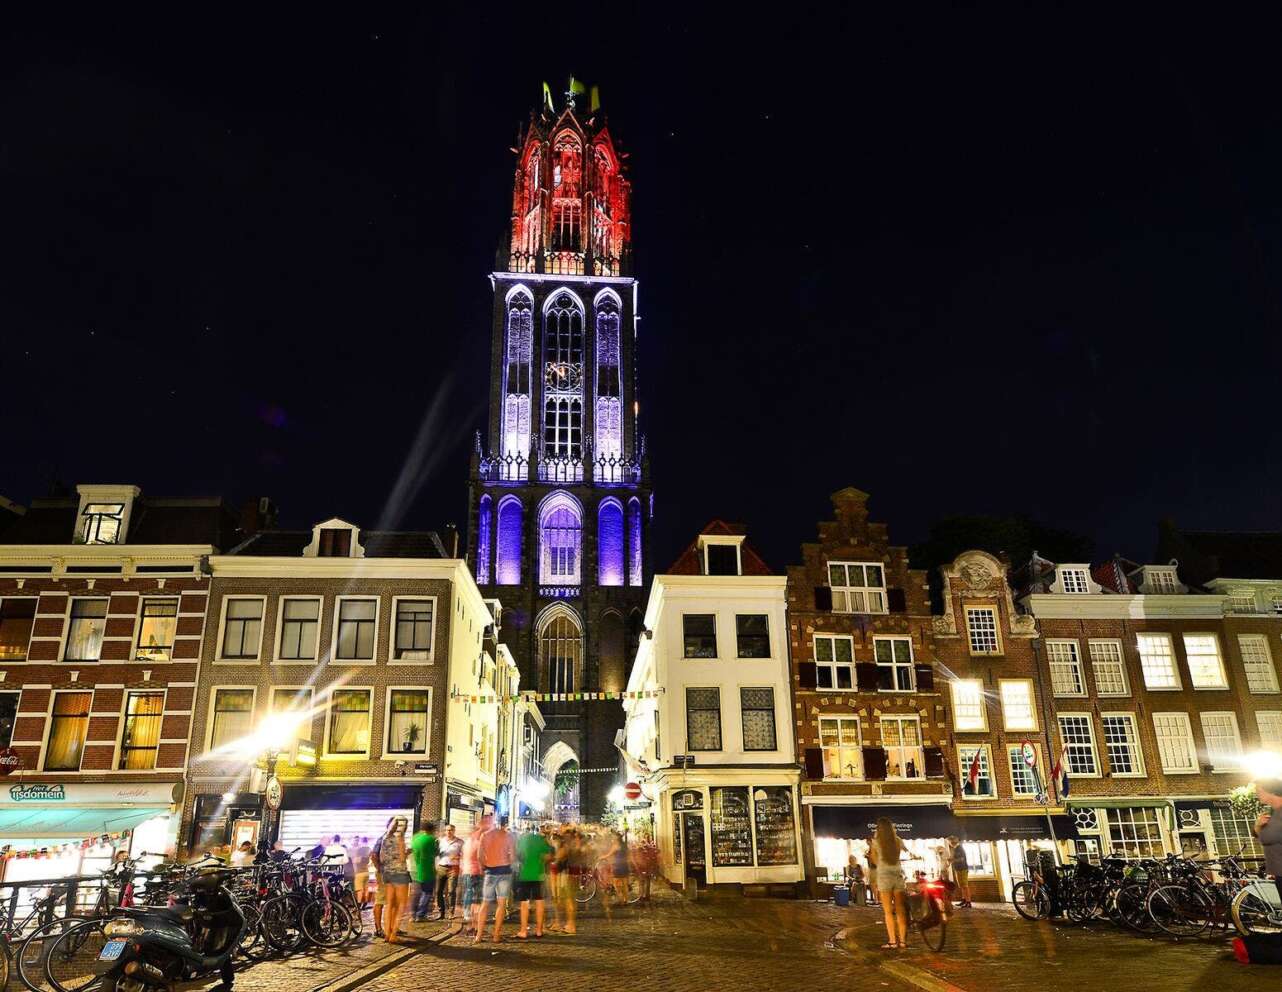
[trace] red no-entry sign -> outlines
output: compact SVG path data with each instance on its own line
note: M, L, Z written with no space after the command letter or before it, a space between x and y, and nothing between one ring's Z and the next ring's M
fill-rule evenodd
M635 782L628 782L624 788L624 794L626 799L634 802L641 798L642 792L640 785Z

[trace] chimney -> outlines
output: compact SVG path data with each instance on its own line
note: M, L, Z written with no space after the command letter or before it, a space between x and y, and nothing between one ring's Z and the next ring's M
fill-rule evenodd
M450 550L450 554L451 558L458 558L459 542L459 537L457 525L453 523L448 523L445 528L446 534L446 543Z
M239 526L242 536L242 541L262 531L274 528L277 521L278 511L274 502L268 497L257 497L246 501L242 506L239 518Z

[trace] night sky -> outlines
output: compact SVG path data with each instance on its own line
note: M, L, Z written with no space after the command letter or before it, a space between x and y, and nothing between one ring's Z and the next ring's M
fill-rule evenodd
M339 514L367 527L428 528L463 521L467 457L487 399L491 267L510 207L514 136L548 80L559 94L570 72L600 86L613 133L632 157L636 270L641 282L641 399L657 490L656 564L662 569L708 518L739 519L772 564L792 562L840 486L863 488L897 544L921 540L932 520L955 513L1023 513L1094 537L1098 553L1150 558L1160 515L1192 528L1278 529L1282 467L1277 375L1282 357L1282 93L1274 23L1140 22L1088 21L1077 7L1028 20L922 10L896 23L782 7L698 21L656 7L526 5L521 19L475 3L449 14L274 13L220 6L131 15L118 4L41 23L8 20L0 46L0 318L4 391L0 492L23 503L58 482L136 482L153 495L273 496L288 527Z

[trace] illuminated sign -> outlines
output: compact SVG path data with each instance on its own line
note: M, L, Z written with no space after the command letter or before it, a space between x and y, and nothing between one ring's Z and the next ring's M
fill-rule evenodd
M305 740L298 740L296 743L293 763L296 765L311 767L317 765L317 747L313 742Z

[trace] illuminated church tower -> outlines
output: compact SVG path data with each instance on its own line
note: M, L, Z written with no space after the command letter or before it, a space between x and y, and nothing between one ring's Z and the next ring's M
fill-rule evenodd
M503 609L500 635L521 668L521 688L565 694L623 690L636 645L651 567L648 548L651 498L644 442L637 429L638 398L635 371L639 289L631 271L631 188L623 155L618 151L595 98L572 80L562 108L556 109L546 87L544 104L524 128L517 151L510 229L491 277L494 292L488 442L478 434L469 480L469 561L485 596L500 600ZM540 702L547 723L541 737L540 756L549 777L572 762L584 769L616 766L615 733L624 720L618 701ZM598 817L615 775L582 774L579 789L559 798L562 818ZM508 769L519 756L504 755Z

